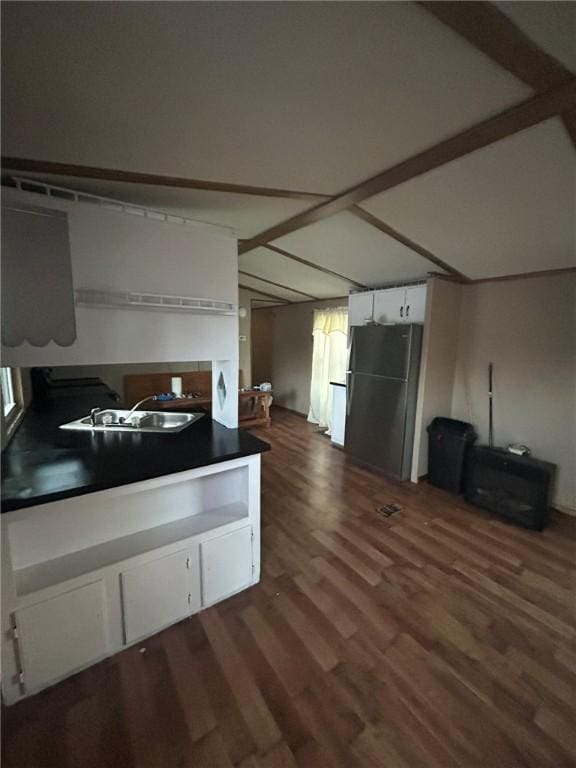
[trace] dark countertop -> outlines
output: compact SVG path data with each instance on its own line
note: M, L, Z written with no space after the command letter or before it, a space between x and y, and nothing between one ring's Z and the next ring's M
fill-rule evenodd
M10 443L2 455L2 513L128 484L268 451L271 446L244 430L229 429L211 420L208 414L177 434L134 434L60 430L59 425L88 415L92 407L117 408L122 406L105 397L64 398L30 406Z

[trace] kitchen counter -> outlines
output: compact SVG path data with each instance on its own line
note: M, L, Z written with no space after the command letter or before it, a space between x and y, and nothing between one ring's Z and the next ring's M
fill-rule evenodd
M49 401L31 405L2 457L2 513L103 490L268 451L269 445L246 431L226 428L205 416L178 434L140 434L116 432L111 433L61 430L59 425L86 416L93 407L118 408L118 404L106 398L76 397Z

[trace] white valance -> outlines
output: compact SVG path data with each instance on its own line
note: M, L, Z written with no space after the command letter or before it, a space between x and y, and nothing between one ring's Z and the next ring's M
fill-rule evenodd
M314 311L313 334L319 332L326 334L338 332L342 333L346 335L348 331L348 311L346 307L341 307L337 308L332 308Z
M2 344L11 347L18 346L27 341L34 346L45 346L52 340L61 346L70 346L76 339L74 298L67 214L62 211L4 202L2 211Z

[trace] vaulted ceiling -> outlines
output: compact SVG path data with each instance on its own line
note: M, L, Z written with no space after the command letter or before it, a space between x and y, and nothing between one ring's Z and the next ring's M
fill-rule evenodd
M431 271L466 280L576 267L576 3L564 2L333 2L208 2L3 2L2 7L3 175L25 176L234 228L240 239L240 284L287 302L343 296L351 289L422 277Z

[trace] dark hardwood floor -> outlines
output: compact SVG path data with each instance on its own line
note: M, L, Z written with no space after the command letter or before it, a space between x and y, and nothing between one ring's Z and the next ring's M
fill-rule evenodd
M558 768L576 765L575 520L557 517L541 535L513 527L430 486L393 483L357 467L300 417L275 409L272 428L256 432L272 443L273 451L263 457L262 581L259 585L161 633L139 646L121 653L4 712L4 768L113 768L295 768L452 768ZM388 520L376 510L393 501L403 508Z

